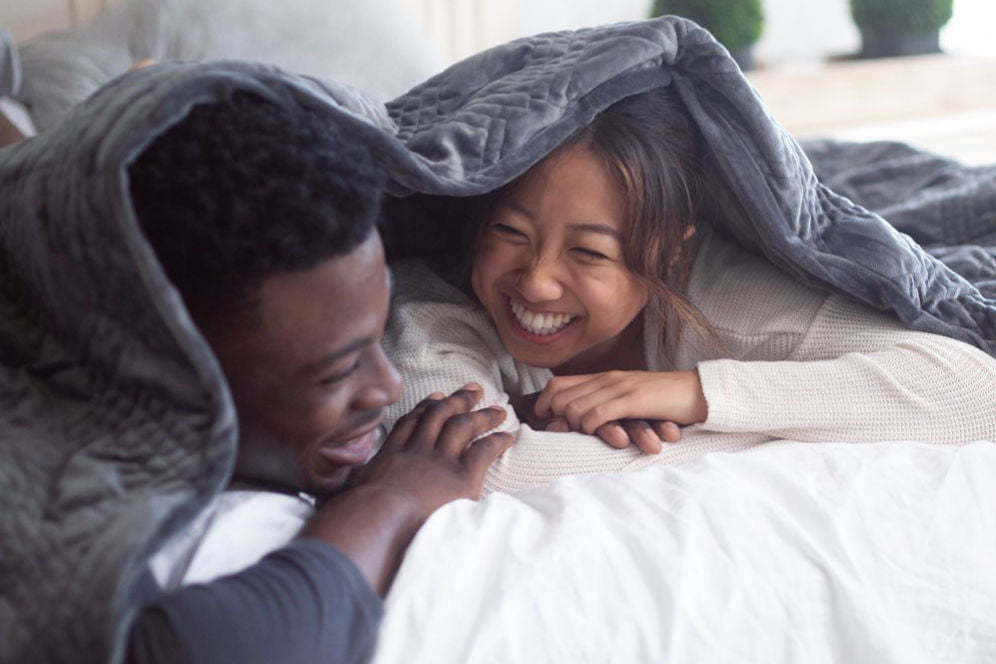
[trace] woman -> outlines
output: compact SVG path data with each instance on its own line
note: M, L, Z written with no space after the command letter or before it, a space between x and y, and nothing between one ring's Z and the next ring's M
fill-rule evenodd
M619 469L635 459L592 458L590 447L573 460L561 441L535 434L538 429L596 434L615 448L635 444L651 454L681 437L674 424L695 426L685 431L709 449L736 449L770 440L927 440L947 443L996 435L996 361L981 350L947 337L906 330L894 319L842 296L809 289L722 237L709 225L708 192L700 191L697 133L668 87L618 101L522 177L482 200L482 223L469 249L469 277L455 289L422 265L408 263L395 267L397 301L386 343L407 384L403 409L429 391L450 389L472 379L485 386L485 403L511 404L529 427L520 429L520 443L492 473L493 489L550 480L558 473Z

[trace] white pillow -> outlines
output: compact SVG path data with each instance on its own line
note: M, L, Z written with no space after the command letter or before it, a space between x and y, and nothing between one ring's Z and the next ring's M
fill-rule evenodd
M42 131L60 119L69 109L107 81L125 71L135 61L144 59L167 60L237 59L265 62L293 72L352 85L385 102L442 69L443 58L415 19L393 0L122 0L85 26L63 32L47 33L19 45L22 81L10 94L27 107L36 127Z

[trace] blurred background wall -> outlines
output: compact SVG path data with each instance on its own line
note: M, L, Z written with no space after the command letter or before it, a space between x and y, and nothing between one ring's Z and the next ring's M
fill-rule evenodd
M861 46L861 36L851 17L848 0L763 0L764 28L753 50L755 68L746 74L778 121L798 138L826 137L850 140L899 140L970 163L996 163L996 39L992 35L996 21L996 0L953 0L953 17L939 32L944 54L862 61L853 58ZM652 0L396 0L399 16L428 37L426 42L437 50L435 61L451 63L487 47L525 35L644 18L650 13ZM21 42L42 31L81 25L118 0L0 0L0 24Z
M443 57L452 62L489 46L525 35L554 30L568 29L647 17L652 3L648 0L532 0L396 0L438 45ZM847 0L764 0L765 26L755 51L759 66L799 66L851 53L859 48L859 35L849 15ZM90 19L102 9L118 0L0 0L0 22L19 42L43 30L75 25ZM977 54L996 58L996 40L991 36L996 22L996 0L955 0L953 18L941 33L942 46L949 52Z

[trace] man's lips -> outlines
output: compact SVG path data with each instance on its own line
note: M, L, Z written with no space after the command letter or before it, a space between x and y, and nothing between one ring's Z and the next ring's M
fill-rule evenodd
M347 440L324 443L318 449L319 454L328 461L340 465L356 465L364 463L370 456L377 441L377 425L353 438Z

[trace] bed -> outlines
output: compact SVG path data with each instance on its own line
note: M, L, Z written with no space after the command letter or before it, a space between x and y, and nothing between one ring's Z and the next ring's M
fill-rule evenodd
M449 504L434 515L414 540L387 599L386 615L373 663L401 662L987 662L996 660L996 573L990 564L996 552L996 431L993 436L944 446L918 441L808 444L781 440L734 453L720 452L628 473L568 476L546 486ZM932 253L972 280L971 288L953 276L947 286L964 295L971 326L942 307L908 322L961 337L995 353L996 339L987 323L996 319L996 224L971 220L996 220L996 170L970 169L902 145L817 142L806 146L818 176L855 201L871 201L886 185L891 193L872 207L926 245L938 240ZM203 43L168 39L161 25L184 25L182 15L142 13L155 3L132 2L87 28L22 45L18 77L8 76L6 92L20 102L40 131L52 126L84 95L141 57L244 58L249 54L223 42L217 51L184 52ZM956 213L966 223L929 238L929 219ZM290 68L301 61L286 53L267 57L255 57ZM142 49L136 25L151 43L176 47L158 51ZM346 81L361 86L379 74L363 70ZM173 1L160 6L194 11L198 3ZM885 241L906 245L906 236L882 230Z

